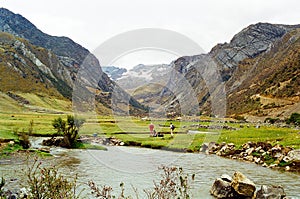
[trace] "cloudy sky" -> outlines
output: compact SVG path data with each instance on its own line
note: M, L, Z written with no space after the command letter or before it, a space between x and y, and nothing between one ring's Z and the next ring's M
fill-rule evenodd
M186 36L198 44L206 53L217 43L229 42L233 35L237 33L249 25L258 22L265 22L287 24L300 24L300 5L299 0L199 0L108 0L88 0L84 1L76 0L10 0L0 0L0 6L22 15L28 19L44 32L52 35L61 36L68 36L88 49L92 52L100 45L112 37L125 32L137 29L146 28L157 28L171 30ZM153 63L169 62L176 58L175 54L163 52L136 52L119 57L119 60L115 60L115 65L122 65L126 67L140 63L144 63L148 64Z

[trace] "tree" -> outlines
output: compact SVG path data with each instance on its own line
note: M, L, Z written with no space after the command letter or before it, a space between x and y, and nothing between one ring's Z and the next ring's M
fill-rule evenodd
M75 144L78 137L78 133L80 128L83 124L86 121L83 119L75 118L74 116L70 115L67 116L67 121L65 121L60 117L54 120L52 124L53 126L57 131L57 133L62 134L64 138L64 143L62 144L66 147L71 148Z

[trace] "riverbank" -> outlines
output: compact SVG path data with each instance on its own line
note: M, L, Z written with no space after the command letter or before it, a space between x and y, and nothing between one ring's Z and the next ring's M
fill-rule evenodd
M236 147L234 143L227 143L223 142L219 144L215 142L203 143L198 151L189 150L188 148L174 148L166 146L161 146L146 144L140 142L134 141L123 141L114 137L104 138L106 137L88 136L83 136L79 139L84 142L94 143L103 145L114 146L127 146L148 148L162 150L177 152L187 153L201 153L218 155L219 156L230 159L235 160L251 162L261 166L273 169L277 169L296 173L300 173L300 150L294 149L290 147L277 144L273 145L267 142L249 142L245 143L241 146Z

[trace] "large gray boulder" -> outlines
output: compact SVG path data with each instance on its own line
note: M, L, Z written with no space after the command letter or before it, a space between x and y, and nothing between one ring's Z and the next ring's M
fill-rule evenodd
M256 199L281 199L285 197L286 197L285 191L284 190L282 186L278 186L270 185L272 186L262 185L260 190L256 193Z
M239 172L235 172L232 179L231 185L237 193L241 195L242 196L249 197L253 197L256 189L255 186L255 184L249 179L241 173Z
M236 198L237 195L235 191L231 186L231 182L221 178L217 178L213 184L213 185L210 191L211 195L212 195L219 199L232 199Z

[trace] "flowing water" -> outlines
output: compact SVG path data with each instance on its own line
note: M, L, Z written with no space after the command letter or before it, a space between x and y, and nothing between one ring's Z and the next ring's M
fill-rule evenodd
M125 182L125 193L134 195L133 187L137 188L142 199L143 197L143 190L153 187L153 181L159 182L161 171L157 168L162 165L182 167L185 173L192 174L196 174L195 181L191 183L192 191L192 198L213 198L209 193L210 188L215 179L225 173L231 175L236 171L240 171L253 181L257 185L267 184L282 185L286 191L287 195L293 198L300 198L300 175L286 172L281 172L262 167L251 163L244 162L226 159L214 155L210 155L186 153L179 153L167 151L128 147L108 147L108 151L86 150L69 150L57 149L51 151L55 156L55 164L59 165L67 174L71 175L78 173L80 182L85 183L91 179L99 185L111 185L118 193L120 189L119 186L120 182ZM16 178L13 171L19 166L17 161L13 164L10 162L0 161L0 171L5 177Z

